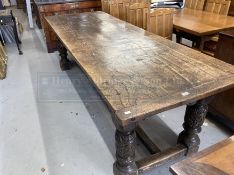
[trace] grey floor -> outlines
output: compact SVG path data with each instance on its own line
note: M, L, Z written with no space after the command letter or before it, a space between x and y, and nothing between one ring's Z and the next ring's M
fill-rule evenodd
M25 14L19 10L15 10L15 12L24 26L24 32L22 38L24 55L19 56L17 51L15 45L8 45L7 50L9 59L7 77L4 81L0 79L0 175L112 175L112 165L115 159L114 130L110 114L95 90L76 65L70 71L62 72L59 67L59 56L57 52L50 54L47 53L42 32L37 27L33 30L29 29ZM158 145L162 150L167 148L176 143L177 136L182 130L183 117L185 108L184 106L168 111L167 111L144 121L143 126L147 125L147 130ZM213 121L206 120L200 135L201 141L201 150L231 135L229 131ZM147 174L169 175L168 164L146 173ZM137 159L149 154L138 140L137 149Z

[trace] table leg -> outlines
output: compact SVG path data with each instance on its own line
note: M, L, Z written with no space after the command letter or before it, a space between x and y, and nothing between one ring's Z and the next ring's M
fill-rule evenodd
M181 43L182 42L182 38L180 34L178 32L176 35L176 43Z
M185 129L179 135L178 139L178 143L184 144L188 149L187 154L188 155L189 155L198 151L200 143L200 140L197 134L201 132L201 126L203 125L208 109L208 104L207 100L201 100L192 105L188 105L186 109L183 127Z
M115 175L137 175L138 173L137 167L135 161L135 145L136 135L134 129L130 131L122 131L117 129L115 134L116 146L116 159L117 159L113 166L113 170Z
M67 58L67 50L60 41L59 43L58 41L58 47L59 55L61 56L60 65L61 70L69 70L71 68L70 63L70 62Z

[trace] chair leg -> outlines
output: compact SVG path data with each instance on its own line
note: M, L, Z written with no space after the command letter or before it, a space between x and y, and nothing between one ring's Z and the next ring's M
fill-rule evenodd
M22 55L23 53L20 48L21 41L18 39L18 35L17 32L16 27L14 24L13 28L15 39L16 44L19 52L19 55Z
M19 38L18 35L17 29L16 26L16 22L15 18L12 13L12 10L11 12L13 23L13 29L15 40L19 53L19 55L22 55L24 53L21 51L20 44L22 43Z

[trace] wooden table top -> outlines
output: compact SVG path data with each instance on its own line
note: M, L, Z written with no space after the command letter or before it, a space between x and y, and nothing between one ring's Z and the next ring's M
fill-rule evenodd
M178 10L175 12L173 24L175 29L179 29L181 30L197 36L201 36L215 34L221 31L234 28L234 17L216 14L204 11L196 10L185 8L184 9Z
M176 175L233 175L234 173L234 169L233 167L234 163L234 136L231 137L200 152L189 158L177 163L171 167L171 172Z
M163 111L207 97L234 86L234 68L233 66L171 41L155 35L111 16L103 12L95 12L91 13L85 13L62 16L51 16L45 18L51 27L64 45L71 53L76 61L93 83L120 123L120 124L125 125L132 121L133 122Z

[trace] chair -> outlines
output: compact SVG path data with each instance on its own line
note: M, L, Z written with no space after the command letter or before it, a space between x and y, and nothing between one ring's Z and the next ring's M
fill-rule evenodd
M159 9L154 9L150 10L150 12L148 16L147 30L150 32L154 33L163 37L171 40L172 39L173 27L173 17L174 9L170 8L157 8Z
M222 15L227 15L228 13L231 2L232 1L226 0L207 0L205 7L205 11ZM216 49L217 44L219 37L218 35L212 35L210 36L204 37L201 42L200 49L203 52L209 55L213 56Z
M109 4L109 0L101 0L102 10L103 12L110 13Z
M205 0L186 0L185 3L185 7L188 8L198 10L203 10L204 6Z
M231 2L230 0L207 0L205 7L205 11L222 15L227 15L228 13Z
M124 21L126 21L126 5L128 5L130 1L124 0L112 0L114 1L110 1L109 6L110 11L110 15L111 15Z
M127 7L127 22L128 22L138 27L145 29L147 28L147 17L149 9L149 4L144 2L142 3L137 3L131 4L128 6Z

